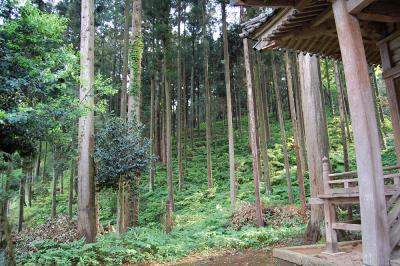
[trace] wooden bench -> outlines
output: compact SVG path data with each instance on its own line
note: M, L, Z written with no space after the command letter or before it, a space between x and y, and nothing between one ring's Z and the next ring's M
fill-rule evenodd
M324 209L326 236L326 253L333 254L338 254L337 239L337 234L336 230L357 231L361 231L361 224L359 220L339 221L336 218L335 205L342 204L359 204L359 193L357 172L330 173L330 164L328 158L323 158L323 186L324 190L323 194L319 194L316 198L310 198L310 204L324 204ZM393 249L400 240L400 226L400 222L398 218L400 214L400 172L399 174L400 165L382 168L384 172L385 194L387 199L388 219L389 228L395 234L391 237L390 244Z

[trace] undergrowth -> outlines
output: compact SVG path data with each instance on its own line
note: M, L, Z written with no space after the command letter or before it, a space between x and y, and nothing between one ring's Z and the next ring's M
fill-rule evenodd
M98 237L96 243L85 245L82 240L69 243L58 243L47 239L33 243L36 251L30 254L17 254L17 260L22 265L120 265L124 263L135 263L147 261L166 262L173 262L192 253L206 253L213 250L256 248L266 247L280 240L297 236L303 233L306 225L298 220L277 227L268 223L269 217L266 217L266 227L258 228L252 225L245 226L237 231L228 226L233 212L230 210L228 148L226 125L221 121L213 123L213 139L212 152L214 189L207 189L207 172L204 124L200 129L200 135L194 130L194 148L190 149L190 138L187 147L187 172L183 191L175 190L174 228L171 234L165 234L163 228L166 193L166 169L162 164L158 164L154 192L148 192L148 175L143 175L141 187L140 216L139 227L131 229L119 238L113 233ZM269 153L273 190L273 194L267 197L263 184L260 185L263 206L287 204L288 200L278 123L271 123L271 141L269 145ZM235 155L238 186L238 205L249 202L254 203L252 176L252 159L247 136L247 120L243 119L242 129L243 135L239 136L239 130L235 129ZM25 213L25 226L34 226L42 223L50 217L51 203L50 184L37 184L32 207L27 207ZM333 171L343 171L341 139L338 118L330 118L328 123L330 142L330 155ZM107 190L100 193L100 220L103 225L115 224L116 202L114 190ZM289 149L289 157L294 196L297 206L299 203L299 196L297 184L294 149ZM393 143L388 140L388 147L383 153L383 161L385 165L392 165L395 161ZM58 195L57 213L67 213L67 193ZM354 144L351 143L349 149L351 168L355 170ZM293 138L288 118L286 125L288 133L288 148L293 146ZM17 212L17 204L15 200L12 204L12 220L15 224ZM175 188L177 190L177 161L173 160ZM385 131L390 132L389 123L385 123ZM306 175L306 191L309 192L309 183ZM65 177L65 191L68 191L68 182ZM175 149L173 158L177 158Z

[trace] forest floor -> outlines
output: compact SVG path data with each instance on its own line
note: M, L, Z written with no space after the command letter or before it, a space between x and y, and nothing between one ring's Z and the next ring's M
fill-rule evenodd
M205 140L205 127L203 123L199 131L195 130L192 149L189 137L187 145L187 157L184 189L180 192L177 188L177 160L173 159L175 194L174 228L170 235L165 234L163 229L165 209L166 189L166 169L162 164L158 164L154 191L149 193L147 175L143 175L141 187L141 195L139 219L140 226L132 229L120 237L112 233L99 236L96 243L85 245L82 240L75 239L58 241L56 235L44 237L27 231L34 232L52 223L49 218L51 211L51 183L36 184L32 207L25 207L25 227L30 229L21 234L15 246L22 252L16 252L18 264L29 265L131 265L146 263L144 265L176 264L187 265L233 265L232 260L245 262L250 260L265 265L271 261L271 248L277 245L286 246L305 244L301 238L306 228L307 216L299 212L299 196L296 178L296 165L294 149L289 149L289 157L294 197L296 201L294 206L288 206L287 190L278 123L271 123L271 140L268 146L273 190L272 195L266 195L263 181L260 186L261 199L264 210L265 227L259 228L255 227L251 209L254 202L252 171L252 157L248 146L247 129L247 118L242 120L242 135L235 129L235 156L238 187L237 196L237 211L230 210L228 147L226 123L219 121L213 123L213 139L212 152L214 187L207 190L207 170ZM330 152L333 171L342 171L343 167L340 141L340 129L337 118L329 118ZM116 211L116 191L109 189L100 192L100 221L104 227L115 223ZM66 214L68 198L68 169L66 169L64 192L57 195L57 214ZM382 152L385 165L393 165L395 160L393 143L389 141L387 149ZM17 199L11 203L11 220L14 225L17 217ZM354 148L350 145L350 162L353 170L355 165ZM293 139L289 123L287 123L288 139L288 146L292 147ZM47 172L51 173L52 163L50 159ZM309 183L306 175L306 191L309 192ZM260 265L243 263L235 265ZM175 149L172 158L177 158ZM176 138L172 144L176 148ZM60 235L67 233L61 229ZM76 213L76 203L73 211Z

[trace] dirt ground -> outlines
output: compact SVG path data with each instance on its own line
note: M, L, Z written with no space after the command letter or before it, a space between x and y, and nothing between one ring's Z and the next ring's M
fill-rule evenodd
M209 258L201 258L197 259L195 258L191 261L184 261L176 263L175 265L184 266L218 266L222 265L239 266L257 266L274 265L273 262L272 251L256 250L245 250L241 251L229 252L221 255L208 257Z

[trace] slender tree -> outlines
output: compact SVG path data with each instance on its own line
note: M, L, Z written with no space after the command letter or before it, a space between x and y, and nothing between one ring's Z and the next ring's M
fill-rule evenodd
M130 19L129 13L131 0L125 0L124 17L124 22L123 45L123 53L122 76L121 98L120 103L120 115L122 119L126 119L127 105L127 93L128 85L127 87L128 69L128 60L129 34L129 30L130 22L129 17Z
M342 142L343 154L344 171L349 171L349 170L348 147L346 135L345 118L346 114L345 113L345 107L342 83L340 77L340 72L339 68L338 63L336 60L334 63L334 73L335 79L338 98L339 111L340 119L340 125Z
M181 137L182 131L182 96L181 71L181 22L182 18L181 13L182 13L181 8L181 2L182 1L178 0L177 5L178 14L177 21L178 32L177 35L177 63L176 61L177 67L177 105L176 109L177 117L177 140L178 162L178 184L179 190L182 190L183 186L182 160L182 135Z
M256 205L257 226L260 227L264 225L260 196L259 185L259 178L260 174L259 169L260 169L259 164L260 165L258 153L258 132L256 122L256 105L252 74L251 68L249 43L247 38L243 39L244 55L246 75L247 87L247 102L249 114L249 126L250 132L249 136L252 149L253 163L253 180Z
M372 84L373 94L373 96L375 111L377 118L378 118L377 121L378 132L381 149L386 149L386 142L384 137L384 133L382 129L381 121L379 111L379 99L378 101L379 96L377 93L378 90L377 85L374 68L375 67L371 66L369 68L371 84Z
M302 166L302 162L303 158L300 150L300 146L298 122L297 114L295 104L293 84L293 77L292 75L293 71L292 66L292 62L288 51L286 51L284 56L285 62L288 92L289 102L290 107L292 124L294 139L294 146L296 157L297 174L297 178L299 189L301 208L304 213L306 210L306 200L304 184L304 174Z
M42 178L42 184L45 180L46 176L46 170L47 154L47 150L48 144L49 143L45 142L45 147L44 156L43 163Z
M76 164L74 159L71 159L70 170L69 185L68 204L68 215L70 219L72 219L73 213L73 202L74 194L73 196L74 178Z
M204 83L206 103L205 102L206 108L206 135L207 157L207 167L208 185L208 189L213 187L212 161L211 156L212 128L211 130L212 125L211 116L211 97L209 79L209 62L208 64L209 56L209 45L207 35L207 7L206 2L207 1L203 0L202 28L203 36L203 45L204 53L203 51L204 61Z
M13 243L11 235L11 228L8 219L7 213L8 205L8 201L7 197L2 197L0 200L1 205L0 206L0 260L7 266L12 266L16 265L14 253L13 248ZM7 193L9 184L9 179L11 179L13 167L12 159L12 155L4 155L5 161L7 164L6 176L5 180L3 184L3 192Z
M224 68L225 78L226 93L227 109L228 131L229 153L229 162L230 184L230 192L231 208L234 209L236 205L236 182L235 167L234 144L234 132L233 128L232 107L232 101L230 77L230 65L228 43L226 16L226 4L223 0L221 4L222 16L222 26L223 38L224 58L224 62L225 70Z
M94 132L94 111L88 111L88 113L79 119L78 148L78 230L84 236L87 243L94 242L96 237L95 197L94 168L93 156L94 142L93 136ZM80 62L81 66L80 87L80 101L92 108L94 107L93 85L94 83L94 0L82 0L81 5L81 29Z
M282 102L279 87L278 78L278 74L276 66L274 51L272 54L272 63L273 81L275 93L278 115L280 127L280 132L281 136L282 146L284 157L285 172L287 180L288 191L289 203L293 205L293 196L291 182L288 153L287 148L287 143L285 126L282 107Z
M261 59L260 53L257 53L255 63L255 71L256 75L255 80L255 93L257 112L257 120L259 124L259 145L260 143L259 151L261 162L260 169L262 169L261 173L262 173L265 185L265 190L267 195L270 195L272 193L272 189L270 179L270 173L268 151L268 147L267 143L268 139L266 122L268 123L267 115L265 112L264 104L266 104L263 100L263 91L262 93L264 83Z

